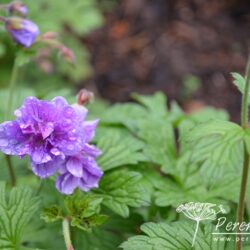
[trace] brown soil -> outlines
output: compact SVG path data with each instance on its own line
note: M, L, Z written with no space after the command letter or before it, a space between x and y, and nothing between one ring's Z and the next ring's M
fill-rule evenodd
M250 1L246 0L191 0L122 0L112 12L106 14L106 23L103 28L91 34L87 40L92 56L92 61L95 72L94 79L101 96L115 102L129 100L130 92L151 93L157 90L163 90L168 96L170 100L175 99L185 108L190 106L190 101L206 105L211 105L229 110L233 120L239 120L240 100L240 95L232 83L230 72L235 71L244 73L250 45ZM187 96L185 92L184 79L190 74L198 76L202 84L197 90Z

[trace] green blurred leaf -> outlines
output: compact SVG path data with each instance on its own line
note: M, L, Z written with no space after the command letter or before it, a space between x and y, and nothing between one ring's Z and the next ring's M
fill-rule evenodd
M234 84L242 94L243 94L245 86L245 78L241 75L239 73L233 72L231 74L233 77L233 82Z
M131 96L137 101L146 107L151 114L151 115L156 116L166 116L167 112L168 114L167 107L167 103L166 96L161 92L157 92L153 95L147 96L144 95L134 94Z
M110 173L105 174L100 183L100 191L104 199L103 204L116 213L124 217L129 217L129 207L139 207L149 205L150 196L145 192L143 187L140 182L142 176L140 173L131 171L121 170L117 170L119 171L114 171Z
M141 161L145 160L144 155L140 152L144 146L143 142L135 138L125 130L121 129L116 129L112 128L110 129L106 129L101 127L97 129L97 134L96 138L97 142L97 147L100 148L103 154L97 159L98 165L105 171L121 166L131 164L135 164Z

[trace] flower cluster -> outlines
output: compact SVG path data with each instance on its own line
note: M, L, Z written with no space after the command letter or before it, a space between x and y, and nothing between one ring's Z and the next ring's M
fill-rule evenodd
M102 153L93 145L89 144L95 134L95 130L99 120L85 121L87 114L87 109L81 106L77 105L70 106L65 99L61 97L57 97L50 101L39 100L34 97L28 97L20 108L15 111L16 120L12 121L8 121L0 124L0 150L6 154L11 155L17 155L21 157L28 155L31 160L33 172L41 178L46 178L59 172L56 182L56 186L59 191L65 194L71 194L78 187L85 191L98 186L99 180L103 174L94 159Z

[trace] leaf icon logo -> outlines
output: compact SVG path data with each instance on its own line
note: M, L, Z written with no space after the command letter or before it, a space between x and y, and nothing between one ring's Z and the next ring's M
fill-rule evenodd
M206 220L215 220L217 216L217 214L221 213L225 214L226 212L222 205L218 205L211 203L210 203L190 202L188 203L182 204L175 210L179 213L182 213L187 217L192 220L196 221L196 226L195 231L192 242L192 247L194 246L196 237L198 232L200 222Z

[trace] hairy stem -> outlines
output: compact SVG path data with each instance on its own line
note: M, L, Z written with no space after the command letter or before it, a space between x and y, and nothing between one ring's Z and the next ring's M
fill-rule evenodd
M16 185L16 179L12 163L11 158L9 155L5 155L6 160L8 168L10 179L11 185L14 186Z
M249 166L249 154L247 150L246 144L244 142L244 153L243 166L241 184L240 195L238 204L237 215L237 226L238 224L237 231L239 239L239 240L236 241L236 250L241 250L242 248L241 238L240 229L239 225L243 222L244 215L245 201L246 189L248 176ZM241 121L241 125L243 129L249 128L248 127L248 105L249 99L250 79L250 63L248 63L246 75L246 82L244 91L242 99L242 106Z
M63 223L63 232L66 248L68 250L74 250L73 246L71 242L70 231L69 219L68 218L64 218Z

